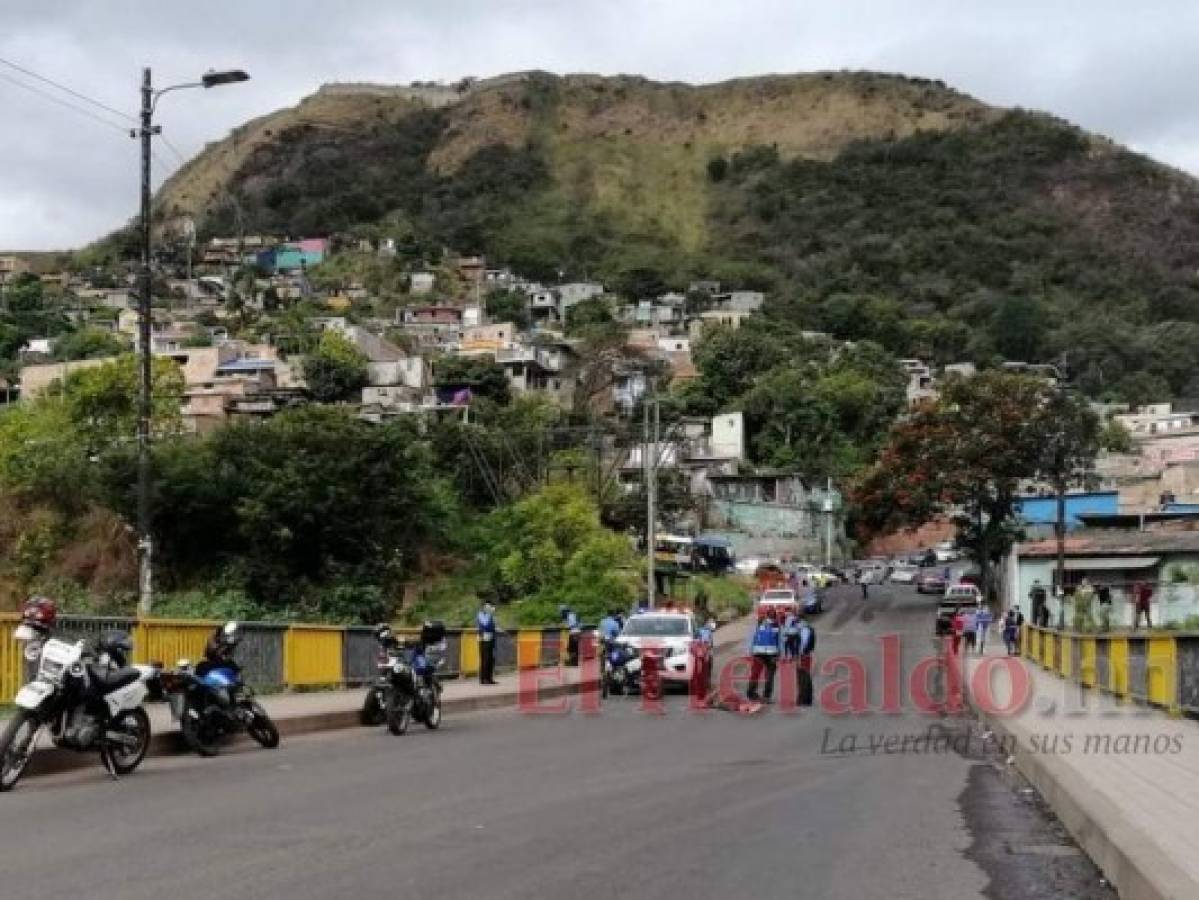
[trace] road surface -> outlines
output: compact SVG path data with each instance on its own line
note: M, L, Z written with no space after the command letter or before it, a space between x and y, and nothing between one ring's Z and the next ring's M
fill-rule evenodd
M973 721L930 716L906 707L901 713L834 716L815 710L789 716L770 708L759 716L688 712L683 697L667 697L665 715L646 715L633 698L613 698L599 715L533 716L505 710L447 719L440 733L418 727L399 739L375 729L292 739L277 751L235 748L215 759L151 758L138 773L114 785L96 769L28 780L0 800L0 894L6 900L58 900L72 895L97 900L317 900L423 896L433 898L775 898L1101 898L1113 895L1038 800L986 747ZM908 587L873 587L867 602L853 589L832 590L828 611L818 619L818 658L856 654L877 677L879 635L900 635L907 665L930 652L934 598L920 598ZM905 752L885 752L886 737L909 738ZM932 734L942 753L914 741ZM873 677L870 700L877 705L881 687Z

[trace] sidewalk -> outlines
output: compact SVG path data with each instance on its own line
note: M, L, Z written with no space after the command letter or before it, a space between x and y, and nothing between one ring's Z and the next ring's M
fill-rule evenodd
M535 701L543 704L561 697L586 691L582 668L552 667L497 675L497 685L484 686L474 676L444 682L443 711L448 715L517 706L521 699L520 690L536 691ZM273 719L283 737L361 727L358 716L367 691L364 686L348 690L259 695L259 699ZM53 748L44 736L29 768L29 775L47 774L98 765L96 756ZM176 724L171 719L168 706L163 703L147 704L153 735L148 756L185 753ZM748 638L750 619L743 619L718 629L715 647L718 652L744 644ZM249 740L243 734L234 740Z
M1199 723L1082 687L1021 658L1029 679L1029 699L1017 713L1004 714L1012 699L1008 677L993 672L994 702L988 703L985 694L971 694L970 701L1022 773L1036 787L1125 900L1199 898ZM974 692L974 678L982 659L968 659L968 684ZM989 648L985 658L1004 658L1002 646Z

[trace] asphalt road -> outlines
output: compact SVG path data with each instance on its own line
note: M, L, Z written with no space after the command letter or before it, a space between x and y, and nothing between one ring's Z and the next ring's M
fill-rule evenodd
M789 716L771 707L758 716L688 712L683 697L668 697L665 715L646 715L633 698L613 698L599 715L533 716L506 710L447 719L439 733L415 729L400 739L378 729L293 739L276 751L238 748L210 761L189 757L150 759L137 774L113 784L97 769L29 780L0 800L0 896L7 900L51 900L73 895L96 900L267 898L314 900L426 896L440 898L732 898L1099 898L1109 896L1096 871L1032 794L989 752L973 722L913 711L837 716L811 710ZM818 658L856 654L873 676L870 701L879 704L879 635L899 634L907 666L931 651L932 598L917 598L909 588L875 587L868 602L850 588L833 592L829 610L818 620ZM910 738L906 752L885 752L885 737ZM914 741L928 733L940 739L938 753Z

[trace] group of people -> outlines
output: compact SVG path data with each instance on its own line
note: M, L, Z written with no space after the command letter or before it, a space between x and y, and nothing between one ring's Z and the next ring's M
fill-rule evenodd
M1066 588L1072 599L1072 625L1075 631L1089 631L1095 629L1097 612L1099 630L1106 632L1112 629L1114 608L1111 587L1106 584L1093 585L1085 576L1074 588ZM1152 628L1150 606L1154 591L1151 584L1143 580L1139 580L1132 584L1130 592L1133 603L1133 629L1138 629L1143 617L1146 628ZM1033 624L1043 628L1050 628L1050 618L1047 589L1036 578L1029 592ZM1061 612L1064 627L1064 606ZM1065 598L1059 597L1059 604Z
M780 659L795 664L798 686L798 700L800 705L812 705L812 657L816 644L816 632L804 616L794 610L781 617L773 610L766 610L759 614L758 620L751 634L749 645L751 668L747 699L752 702L772 703L775 677ZM764 680L763 690L759 694L759 683Z
M958 609L952 618L950 631L953 654L959 654L964 647L967 652L984 653L989 630L994 622L994 615L983 601L979 600L977 606L972 608L968 607ZM1024 622L1024 616L1018 604L1005 612L1002 622L1002 635L1008 656L1019 654L1020 629Z

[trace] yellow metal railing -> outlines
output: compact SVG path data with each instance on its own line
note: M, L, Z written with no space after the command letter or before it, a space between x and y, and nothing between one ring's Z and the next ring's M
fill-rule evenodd
M343 682L343 629L336 627L308 626L291 626L285 636L284 670L286 683L294 686L339 684Z
M16 616L3 616L0 620L0 702L9 702L14 698L22 682L23 646L14 639L13 633L19 620Z

